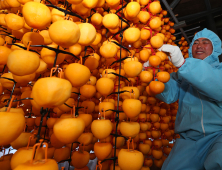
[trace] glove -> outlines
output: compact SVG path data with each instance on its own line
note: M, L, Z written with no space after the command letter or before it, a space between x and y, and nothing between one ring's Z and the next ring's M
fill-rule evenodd
M146 61L143 65L143 68L151 66L150 65L148 60L147 63Z
M179 47L177 46L170 45L164 44L161 48L157 49L160 51L169 52L171 57L171 61L173 64L175 66L179 68L180 67L184 64L185 60L183 56Z

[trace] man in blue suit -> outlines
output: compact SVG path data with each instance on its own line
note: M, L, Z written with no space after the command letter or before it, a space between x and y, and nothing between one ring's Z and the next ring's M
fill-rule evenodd
M176 140L175 144L171 152L162 167L162 170L222 170L222 63L219 62L218 56L222 54L221 41L219 37L210 30L204 29L196 34L189 48L189 58L184 59L178 46L164 45L159 49L160 51L169 52L171 58L171 62L180 69L175 73L171 73L171 78L165 85L165 90L160 94L155 96L168 104L176 102L179 98L179 106L175 123L175 133L180 134L180 138Z

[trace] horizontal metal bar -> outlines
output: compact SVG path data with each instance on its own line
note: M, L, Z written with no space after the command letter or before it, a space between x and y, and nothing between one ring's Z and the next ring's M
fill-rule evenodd
M172 42L178 42L182 39L178 39L174 41ZM196 35L190 35L192 36L188 36L188 38L191 38L195 36Z
M200 26L196 27L183 31L186 32L187 32L200 28ZM181 32L174 34L174 36L181 34Z
M218 7L220 8L216 8L209 11L205 11L194 14L188 15L181 17L177 17L178 21L187 20L191 21L194 20L198 19L207 15L211 13L214 13L222 11L222 7Z
M185 27L186 26L187 26L185 21L181 21L177 23L172 27L175 29L175 30L181 28Z

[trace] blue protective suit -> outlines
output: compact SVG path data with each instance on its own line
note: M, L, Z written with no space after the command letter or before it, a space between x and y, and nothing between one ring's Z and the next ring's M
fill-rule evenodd
M218 36L211 31L206 29L204 29L196 34L189 48L189 58L187 58L185 63L180 67L177 73L172 73L169 82L165 83L165 90L160 94L156 95L157 98L169 104L175 102L179 99L179 106L175 123L175 133L180 134L181 138L177 139L174 146L171 151L171 152L163 165L162 170L221 170L222 168L222 63L219 63L218 57L222 52L221 45L221 41ZM192 45L197 38L207 38L213 43L213 50L212 54L203 60L193 58L192 53Z

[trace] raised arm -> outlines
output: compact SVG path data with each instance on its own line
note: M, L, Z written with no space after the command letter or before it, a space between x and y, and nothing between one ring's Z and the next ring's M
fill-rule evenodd
M214 67L204 60L199 59L191 58L186 59L186 62L184 59L179 48L174 46L168 45L163 45L159 50L163 51L168 52L170 53L172 62L175 66L179 68L178 73L178 77L186 81L199 91L202 94L217 102L222 102L222 65L218 65L217 67Z
M195 88L202 94L216 101L221 102L222 102L222 66L219 65L217 68L213 67L209 64L203 60L201 60L193 58L188 58L184 64L179 68L178 73L179 77L181 77L189 83Z

